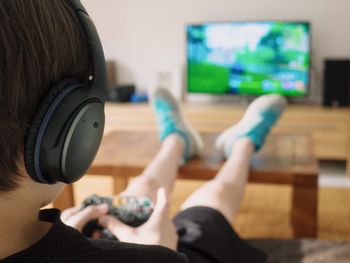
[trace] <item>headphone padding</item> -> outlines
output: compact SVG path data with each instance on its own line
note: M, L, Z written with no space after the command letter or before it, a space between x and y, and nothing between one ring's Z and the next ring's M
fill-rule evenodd
M69 86L76 84L80 82L73 78L69 78L63 80L51 88L37 111L29 129L28 128L27 134L25 139L24 156L25 166L28 173L35 181L42 183L48 183L41 180L36 174L35 170L34 159L35 147L38 133L44 118L52 103L58 95L65 89Z

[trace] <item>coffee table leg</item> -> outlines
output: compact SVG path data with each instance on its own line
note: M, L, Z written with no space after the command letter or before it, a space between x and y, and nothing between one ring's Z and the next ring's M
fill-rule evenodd
M307 186L309 187L295 185L293 189L292 214L292 223L294 230L294 238L317 238L318 224L318 189L317 185L313 187Z
M59 197L53 202L53 206L56 208L60 209L61 211L63 210L74 206L74 196L73 185L71 184L69 185L67 185Z
M128 177L123 176L117 177L119 176L114 176L113 179L113 193L114 195L118 195L120 193L125 190L128 184Z

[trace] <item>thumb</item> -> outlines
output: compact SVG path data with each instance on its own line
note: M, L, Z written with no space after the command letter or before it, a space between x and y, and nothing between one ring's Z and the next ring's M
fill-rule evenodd
M79 218L80 221L88 221L97 219L99 217L108 213L108 205L105 204L94 206L89 206L78 213L74 215Z
M63 212L62 210L61 216L61 220L64 221L68 220L71 217L80 211L81 208L77 206L78 207L74 207L66 209Z
M68 219L64 222L68 225L73 227L81 231L84 226L90 221L99 218L99 217L108 213L108 206L105 204L97 206L90 206L86 208L75 214Z

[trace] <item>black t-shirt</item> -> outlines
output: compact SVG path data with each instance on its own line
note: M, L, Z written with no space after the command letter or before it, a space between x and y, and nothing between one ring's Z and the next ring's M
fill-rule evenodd
M0 260L0 263L10 263L14 262L19 263L23 262L28 263L34 262L47 263L55 262L74 263L79 262L88 263L97 262L136 263L140 262L145 263L184 263L188 262L186 256L161 246L149 246L130 244L120 242L88 240L76 230L63 224L60 219L60 212L54 209L40 211L39 220L53 223L53 226L45 236L36 243L30 247L5 259Z

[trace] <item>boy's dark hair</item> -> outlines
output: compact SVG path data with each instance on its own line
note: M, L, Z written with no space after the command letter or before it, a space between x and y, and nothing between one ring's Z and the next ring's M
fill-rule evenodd
M74 76L83 81L88 78L90 67L88 49L83 30L73 10L66 0L0 0L0 192L7 192L16 188L20 173L20 168L23 163L23 153L25 136L38 106L47 93L50 87L65 77Z

